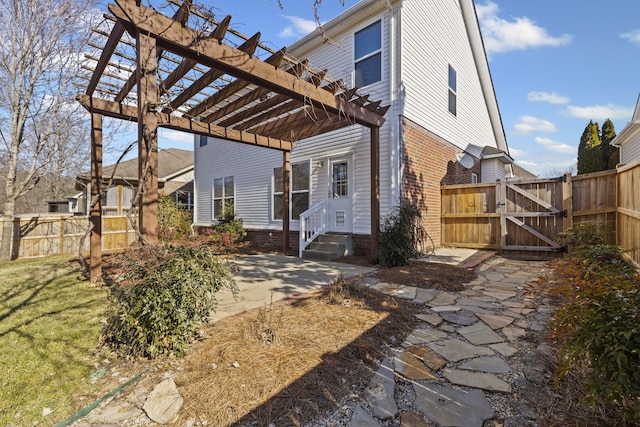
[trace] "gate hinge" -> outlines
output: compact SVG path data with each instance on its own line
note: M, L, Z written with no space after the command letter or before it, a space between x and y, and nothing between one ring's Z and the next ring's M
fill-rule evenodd
M555 248L555 251L563 253L568 253L568 247L566 246L563 246Z
M565 175L562 175L562 176L551 179L554 181L561 182L567 182L567 176Z
M565 218L568 217L568 213L567 210L562 210L557 212L551 213L552 216L565 217Z

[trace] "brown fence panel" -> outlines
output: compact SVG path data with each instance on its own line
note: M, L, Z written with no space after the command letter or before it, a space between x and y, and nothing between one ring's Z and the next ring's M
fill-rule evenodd
M618 244L636 265L640 267L640 162L635 162L637 163L618 169L618 198L617 221L617 234Z
M603 223L607 230L607 240L612 244L616 244L616 225L617 197L616 186L617 174L616 170L610 170L595 173L580 175L572 177L572 191L573 223L592 221L599 221Z
M633 164L613 170L577 176L567 176L565 183L559 179L546 179L501 183L442 186L442 244L451 246L529 251L554 250L557 245L550 241L574 223L589 221L600 221L607 225L609 242L620 246L636 264L640 266L640 160Z
M77 255L81 239L89 226L88 218L84 216L62 215L49 215L45 216L19 217L13 220L14 232L14 238L12 244L12 259L40 257L59 255ZM104 216L103 221L103 251L109 251L121 249L136 241L136 236L126 216ZM89 239L87 238L84 243L83 252L89 252ZM4 222L0 218L0 225Z
M472 186L466 185L458 185L446 186L442 188L442 245L454 245L460 247L495 249L499 248L500 238L500 215L496 210L496 184L477 184Z

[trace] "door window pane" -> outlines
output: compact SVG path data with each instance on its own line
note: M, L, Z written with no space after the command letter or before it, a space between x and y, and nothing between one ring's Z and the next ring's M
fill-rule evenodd
M333 197L348 197L348 162L342 162L340 163L333 163Z

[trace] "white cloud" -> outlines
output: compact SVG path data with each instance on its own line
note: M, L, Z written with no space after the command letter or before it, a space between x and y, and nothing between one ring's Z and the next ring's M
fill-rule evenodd
M188 144L193 145L194 141L193 135L188 133L171 130L160 128L159 133L159 138L166 140L174 141Z
M515 124L515 133L518 135L526 135L532 132L540 132L549 133L557 131L556 125L547 120L541 119L531 116L522 116L519 122Z
M604 105L596 105L583 107L573 106L568 106L567 111L568 115L573 117L591 120L606 120L607 118L613 120L628 120L632 117L634 110L633 108L620 106L611 104Z
M544 46L560 46L568 44L572 39L572 35L566 34L559 37L550 36L545 28L539 26L533 21L526 17L513 18L512 20L508 20L498 17L500 10L497 4L489 1L484 5L477 5L476 9L481 27L485 47L488 54L528 49L528 48Z
M570 102L570 100L568 97L560 95L554 92L549 92L533 91L528 93L527 97L528 101L533 102L547 102L551 104L566 104Z
M510 147L509 148L509 152L512 157L523 157L528 156L528 152Z
M547 138L539 137L535 137L534 140L537 143L543 146L546 150L558 153L565 154L574 154L578 151L576 148L560 142Z
M633 44L640 46L640 29L636 29L625 33L620 33L620 37L624 39L627 39Z
M306 35L316 30L318 24L313 20L309 20L295 16L287 15L282 16L292 24L283 29L279 34L280 37L285 38L290 38L294 37L298 38Z

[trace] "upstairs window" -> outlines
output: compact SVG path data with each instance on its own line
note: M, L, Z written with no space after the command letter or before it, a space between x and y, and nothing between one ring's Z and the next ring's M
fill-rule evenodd
M355 33L355 56L354 60L355 64L355 87L360 88L381 81L382 77L382 59L381 44L382 40L381 27L381 21L378 21Z
M457 116L457 74L455 69L450 65L448 67L448 111L452 114Z

